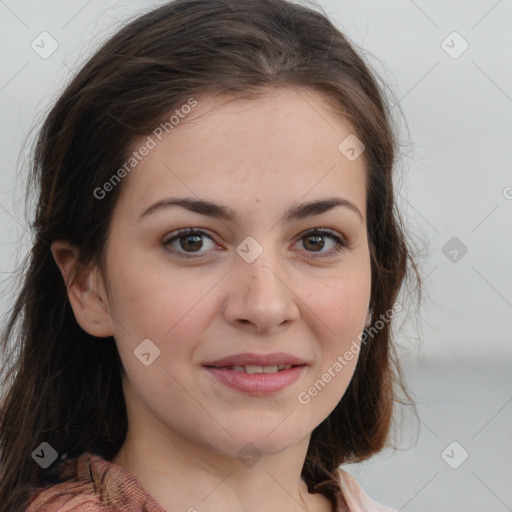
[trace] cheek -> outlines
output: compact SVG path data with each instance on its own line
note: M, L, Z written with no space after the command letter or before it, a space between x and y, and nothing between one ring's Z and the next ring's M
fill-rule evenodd
M163 344L168 344L168 340L181 334L189 333L189 329L199 328L201 323L207 322L207 315L204 308L204 302L209 290L214 286L216 281L212 275L208 276L191 279L190 273L177 271L168 267L160 268L152 266L151 271L144 271L148 266L147 262L143 265L136 265L120 267L113 276L116 290L113 313L119 330L118 335L125 337L128 333L133 340L153 338Z
M142 403L165 422L173 420L171 416L165 417L171 403L204 423L207 419L185 390L193 390L195 386L194 380L197 376L195 371L191 371L191 366L198 364L198 350L216 311L214 289L220 277L211 275L191 280L190 274L175 272L163 269L154 269L151 273L133 273L123 274L130 276L119 289L123 289L123 295L117 303L119 312L123 317L123 327L118 327L115 337L119 353L132 387ZM147 349L141 350L144 342L149 348L151 362L147 367L137 354L147 353ZM152 351L158 355L153 359Z
M330 278L328 283L313 285L306 296L306 307L303 311L303 315L310 315L309 325L314 326L312 334L315 339L311 346L315 347L315 358L318 362L307 384L297 398L299 403L314 412L315 417L327 417L341 400L353 376L357 363L361 341L361 334L364 328L371 291L371 279L369 262L366 266L363 258L360 265L351 267L351 271L341 272Z
M210 277L204 282L196 280L197 286L191 287L189 278L182 274L166 272L162 269L149 273L129 273L124 269L124 282L116 288L122 291L122 297L116 297L117 314L123 317L123 325L118 325L115 337L119 353L129 381L130 388L134 394L132 403L138 414L150 411L149 417L158 417L163 424L173 423L173 412L177 406L189 420L185 421L189 428L191 422L207 422L208 418L186 390L194 390L193 373L190 369L197 345L204 335L212 310L211 297L207 293L216 282ZM150 363L146 366L141 355L149 352ZM144 351L138 349L145 346Z
M344 347L348 339L356 337L363 330L371 293L371 282L369 273L361 272L355 272L332 279L322 286L318 286L308 295L308 300L314 310L318 315L318 324L324 326L324 335L319 338L338 348Z

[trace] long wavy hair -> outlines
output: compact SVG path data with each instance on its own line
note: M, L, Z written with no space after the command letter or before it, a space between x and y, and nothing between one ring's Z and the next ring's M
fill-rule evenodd
M93 192L104 185L129 157L131 145L139 137L150 133L192 96L227 94L242 98L254 97L271 87L306 88L321 94L339 115L350 122L358 138L364 143L367 178L367 229L371 261L371 305L374 320L392 309L405 278L412 278L420 300L422 279L395 200L392 177L400 147L390 105L384 93L385 84L365 61L364 55L315 7L282 0L175 0L136 17L103 43L66 86L45 117L32 149L26 200L34 192L36 206L30 225L33 237L31 248L18 271L20 285L2 330L2 397L0 412L0 509L11 512L24 511L31 489L57 480L60 461L90 451L111 460L123 444L128 426L122 386L123 368L113 337L99 339L85 332L77 323L67 295L65 283L50 250L51 242L64 238L80 248L80 265L98 265L104 270L104 249L113 210L123 185L122 181L100 201ZM341 492L335 471L341 464L366 460L388 446L395 402L415 406L402 378L391 322L385 322L364 340L351 383L336 408L312 433L302 474L311 493L320 482L329 498ZM30 456L42 441L50 444L61 456L50 468L42 469Z

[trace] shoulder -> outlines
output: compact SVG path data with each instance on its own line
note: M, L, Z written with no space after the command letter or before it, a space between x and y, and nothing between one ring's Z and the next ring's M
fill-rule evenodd
M397 512L396 510L385 506L378 503L368 496L352 475L346 471L340 468L337 471L343 494L351 512Z
M74 482L65 482L48 487L37 489L32 495L26 512L103 512L111 509L104 507L98 497L93 494L93 489L88 489L82 485L78 485Z
M84 453L79 458L66 460L63 464L62 474L66 476L66 480L56 484L34 488L29 497L27 512L100 512L111 510L103 499L102 493L95 484L91 469L91 458L93 462L97 457L88 453Z
M163 508L152 498L135 478L122 467L97 455L86 452L74 459L69 459L65 461L62 475L66 477L65 481L50 486L35 488L29 498L27 512L166 512Z

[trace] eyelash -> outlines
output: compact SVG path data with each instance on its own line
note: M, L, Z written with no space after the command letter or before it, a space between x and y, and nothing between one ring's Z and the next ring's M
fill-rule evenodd
M301 240L309 236L326 236L332 239L336 242L336 247L326 252L319 253L318 255L308 256L310 258L321 258L330 256L334 253L339 253L351 247L349 243L335 232L327 229L318 228L307 231L303 234L299 240ZM201 258L201 256L194 256L189 253L177 251L174 249L166 248L174 241L186 236L197 235L207 236L209 238L214 241L210 235L201 229L188 228L186 229L178 230L174 236L163 241L164 248L170 252L184 258Z

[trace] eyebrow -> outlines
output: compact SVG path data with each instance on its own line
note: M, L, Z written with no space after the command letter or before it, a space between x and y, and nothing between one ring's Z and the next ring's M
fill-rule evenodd
M201 200L188 197L175 197L162 199L154 203L141 213L138 220L140 220L159 210L177 206L199 214L223 220L235 222L237 218L236 212L229 207L205 200ZM348 200L340 197L327 198L294 205L285 212L283 219L287 222L303 219L310 216L319 215L338 207L344 207L356 214L362 222L364 221L362 214L355 204Z

